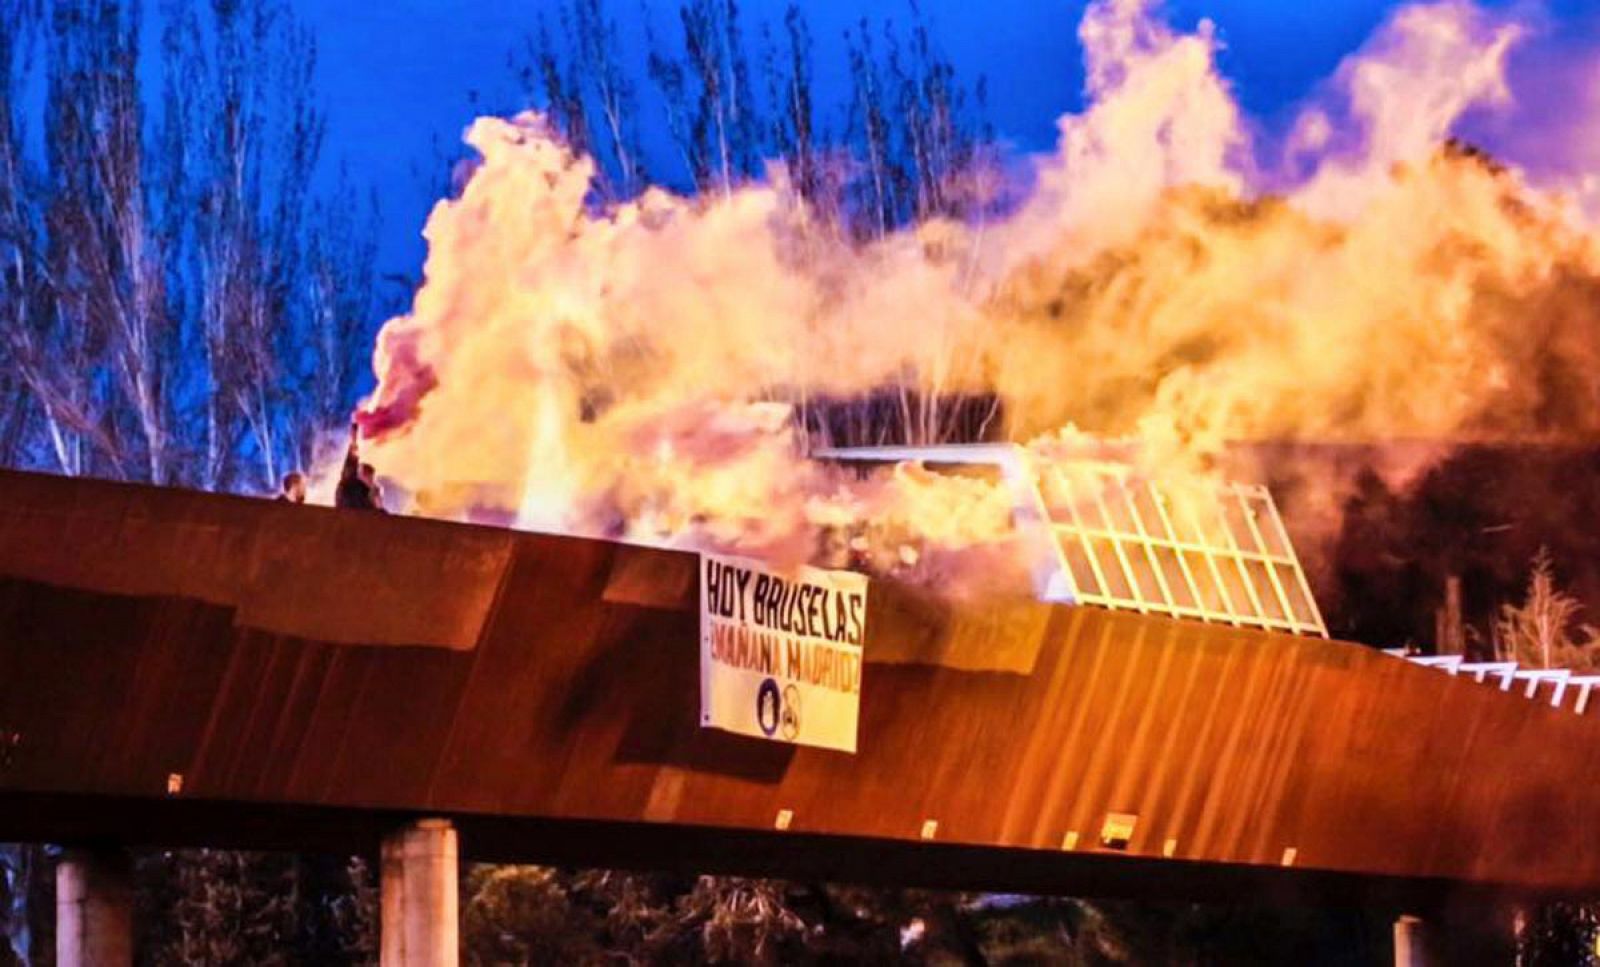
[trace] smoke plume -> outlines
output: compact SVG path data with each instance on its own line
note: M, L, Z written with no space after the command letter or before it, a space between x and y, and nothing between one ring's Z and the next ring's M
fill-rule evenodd
M1004 436L1022 443L1088 434L1134 440L1147 473L1203 473L1236 441L1586 439L1597 430L1600 269L1592 233L1559 195L1545 192L1513 163L1448 140L1469 112L1513 110L1505 64L1526 29L1459 0L1403 8L1323 86L1279 145L1244 120L1214 62L1217 44L1209 24L1188 35L1166 26L1139 0L1097 0L1079 27L1087 62L1087 109L1061 119L1058 151L1039 161L1034 194L998 224L925 223L868 243L848 241L776 179L717 197L681 198L657 190L602 212L591 206L592 161L569 152L536 115L476 120L465 138L482 159L457 197L439 202L428 220L426 279L410 312L385 324L374 359L380 385L361 413L374 463L426 514L751 552L789 561L829 558L831 527L871 522L854 550L886 557L881 566L939 583L1007 556L1009 497L991 483L890 467L864 477L806 458L814 428L795 414L816 402L887 394L904 406L907 440L940 440L937 399L996 399Z

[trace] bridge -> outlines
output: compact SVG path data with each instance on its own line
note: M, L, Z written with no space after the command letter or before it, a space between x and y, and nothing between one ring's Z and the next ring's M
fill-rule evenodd
M1557 707L1352 644L1316 637L1020 598L952 602L888 580L871 583L857 755L702 730L698 720L698 559L694 553L124 484L0 472L0 839L66 843L57 890L63 963L126 963L131 945L126 880L114 850L131 844L381 852L385 964L455 963L456 857L1089 896L1355 904L1426 917L1448 908L1490 909L1504 899L1600 893L1600 712ZM1402 954L1415 942L1415 919L1397 928Z

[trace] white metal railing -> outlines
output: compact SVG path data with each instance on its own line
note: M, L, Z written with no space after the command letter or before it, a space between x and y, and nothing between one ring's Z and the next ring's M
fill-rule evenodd
M1594 699L1600 691L1600 675L1578 675L1567 669L1540 669L1522 668L1514 661L1468 662L1461 656L1409 655L1402 649L1388 649L1385 653L1425 667L1434 668L1456 677L1466 678L1531 700L1542 701L1555 708L1563 708L1580 715L1588 714L1591 706L1600 708L1600 702Z

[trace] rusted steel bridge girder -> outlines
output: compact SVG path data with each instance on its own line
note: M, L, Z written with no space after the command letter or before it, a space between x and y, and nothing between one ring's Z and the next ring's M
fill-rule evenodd
M1072 894L1283 900L1376 897L1397 902L1460 893L1600 893L1600 717L1561 711L1351 644L1022 600L943 601L888 581L872 583L858 755L756 741L698 728L696 556L686 553L131 485L0 473L0 736L0 839L364 850L418 816L449 819L468 858L667 868ZM1134 816L1124 849L1100 846L1108 814Z

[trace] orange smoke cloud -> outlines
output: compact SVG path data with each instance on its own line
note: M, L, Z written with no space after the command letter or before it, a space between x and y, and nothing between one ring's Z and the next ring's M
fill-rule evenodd
M1062 120L1059 152L1041 162L1037 193L1001 225L923 224L868 244L831 235L782 185L751 185L726 197L684 199L656 191L601 213L586 204L593 163L569 152L535 115L477 120L466 138L483 159L457 198L440 202L428 220L426 279L410 312L384 326L374 360L380 386L364 408L372 458L429 515L510 515L518 525L734 549L798 561L827 554L820 535L845 522L874 521L877 544L903 571L943 580L937 550L992 556L1006 548L1008 505L997 487L898 468L864 478L810 461L794 407L892 388L918 400L989 393L1001 401L1010 438L1057 437L1064 426L1137 439L1154 467L1190 471L1230 440L1434 438L1591 434L1597 427L1595 305L1600 282L1594 239L1513 168L1443 144L1461 112L1506 101L1503 64L1521 32L1461 1L1406 8L1338 72L1320 105L1308 108L1287 146L1289 187L1254 170L1248 135L1226 84L1216 73L1211 28L1183 35L1160 23L1136 0L1093 2L1080 30L1088 61L1089 108Z

